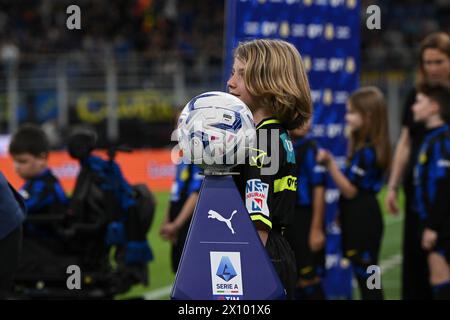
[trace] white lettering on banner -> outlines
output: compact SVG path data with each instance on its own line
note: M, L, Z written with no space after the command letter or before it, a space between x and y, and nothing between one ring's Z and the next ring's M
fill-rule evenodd
M332 7L336 7L340 6L345 5L345 0L330 0L330 4Z
M149 178L158 179L163 179L168 177L172 178L175 176L176 172L176 168L171 164L161 164L155 161L149 161L147 165L147 169L146 171ZM176 163L175 161L172 163Z
M346 104L347 100L348 100L349 92L347 91L334 91L334 92L329 89L324 89L323 94L324 98L324 102L326 100L325 97L327 95L330 97L326 98L331 101L328 104L334 103L337 104ZM320 95L320 91L318 91L319 93Z
M307 28L307 34L310 39L316 38L321 36L323 32L323 25L319 24L309 24Z
M325 133L325 125L321 124L315 124L312 128L312 132L314 137L318 138L320 137L324 137Z
M349 94L347 91L336 91L335 93L334 100L336 104L345 104L347 102Z
M327 124L329 125L321 124L314 124L313 128L312 129L312 135L316 138L321 138L325 137L333 139L334 138L342 136L344 133L344 128L345 128L343 124Z
M351 56L346 59L338 57L332 57L328 59L322 57L320 58L314 58L312 64L313 71L318 72L324 72L328 71L332 73L340 72L344 70L348 73L353 73L356 67L354 59ZM303 60L310 59L309 56L305 56Z
M327 59L325 58L315 58L313 61L313 67L314 71L318 72L322 71L326 71L327 69Z
M314 103L315 103L319 101L321 96L321 91L319 90L313 90L311 91L311 95L313 102Z
M336 38L342 40L346 39L350 39L351 37L351 29L347 26L337 26L336 29Z
M326 6L328 5L327 0L316 0L315 4L318 6Z
M267 21L262 23L261 30L263 36L269 36L277 33L278 27L278 23L274 22L269 22Z
M343 70L345 62L344 63L344 59L340 58L330 58L328 62L328 67L329 71L333 73Z
M311 39L317 38L323 35L323 32L326 28L328 33L327 35L329 39L334 38L338 40L347 40L351 38L351 29L347 26L335 26L331 23L319 24L311 24L307 25L303 24L294 23L290 26L291 32L292 37L307 37ZM245 26L245 30L247 30L248 26Z
M293 24L291 27L291 33L293 37L305 37L306 33L306 25L304 24Z
M334 138L337 136L343 135L344 127L342 124L329 124L327 128L327 136L330 138Z
M247 35L257 35L259 32L259 22L246 22L244 25L244 33Z

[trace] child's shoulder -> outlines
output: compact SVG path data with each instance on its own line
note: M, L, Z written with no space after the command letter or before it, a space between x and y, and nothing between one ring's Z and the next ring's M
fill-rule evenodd
M438 149L441 151L445 151L450 152L450 126L446 125L446 126L430 132L426 135L424 140L423 145L427 150L427 152L434 149Z
M441 148L446 157L450 158L450 126L447 126L447 130L443 131L438 140L440 142L441 146Z
M58 179L57 177L49 167L46 167L43 171L31 179L29 180L34 180L51 181L57 181Z
M366 162L371 162L376 161L376 150L374 145L370 143L367 143L355 151L354 157L365 159Z
M317 141L313 137L309 136L305 136L303 137L297 138L294 142L294 148L297 150L302 150L300 149L307 150L314 150L314 151L319 149L319 145Z

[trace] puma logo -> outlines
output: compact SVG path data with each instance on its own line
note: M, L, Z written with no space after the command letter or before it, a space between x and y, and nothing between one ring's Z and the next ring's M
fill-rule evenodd
M225 223L230 230L231 230L232 234L235 234L235 232L232 226L231 221L235 213L237 213L237 210L234 210L231 215L230 218L227 219L217 212L213 210L209 210L208 213L208 218L216 219L217 220Z

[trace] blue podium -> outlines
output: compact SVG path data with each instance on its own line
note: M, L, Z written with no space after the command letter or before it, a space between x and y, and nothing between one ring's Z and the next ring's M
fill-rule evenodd
M241 197L231 176L206 175L203 182L190 227L171 295L171 299L184 300L246 300L285 299L284 289L244 205Z

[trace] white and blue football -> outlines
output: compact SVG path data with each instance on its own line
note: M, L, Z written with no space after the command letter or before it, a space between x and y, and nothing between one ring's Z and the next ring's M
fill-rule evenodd
M228 171L234 166L245 162L249 150L256 142L256 131L251 110L238 98L225 92L213 91L201 94L195 97L188 102L180 115L178 122L178 142L183 154L183 158L186 163L193 163L205 169L216 171Z

